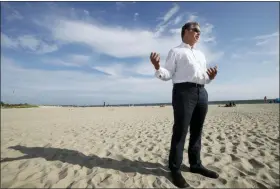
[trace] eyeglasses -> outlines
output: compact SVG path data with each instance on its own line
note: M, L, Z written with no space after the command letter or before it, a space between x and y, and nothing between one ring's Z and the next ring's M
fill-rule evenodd
M200 33L201 31L197 28L192 28L189 30L196 32L196 33Z

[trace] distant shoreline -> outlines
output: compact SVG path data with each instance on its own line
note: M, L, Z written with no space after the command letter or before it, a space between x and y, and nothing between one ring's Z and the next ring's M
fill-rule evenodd
M24 103L26 104L1 104L1 108L26 108L45 107L122 107L139 106L137 107L143 106L141 107L148 106L170 106L173 104L171 103L156 103L136 104L106 104L105 106L103 105L49 105L39 104L35 105ZM258 99L256 100L237 100L217 101L209 101L208 104L211 105L224 105L230 102L234 102L236 105L241 104L264 104L274 103L273 101L276 99L267 99L267 102L265 103L263 99Z
M235 102L235 104L267 104L271 101L276 100L274 99L267 99L267 102L265 103L263 99L258 99L256 100L237 100L219 101L209 101L208 104L211 105L221 105L226 104L230 102ZM170 106L173 104L171 103L147 103L145 104L110 104L106 104L105 107L120 107L137 106ZM104 107L104 105L41 105L44 106L49 106L66 107Z

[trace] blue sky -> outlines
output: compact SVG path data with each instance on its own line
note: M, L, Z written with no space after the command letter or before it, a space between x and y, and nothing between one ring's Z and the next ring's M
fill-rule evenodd
M279 97L279 7L277 2L147 2L134 2L129 2L2 2L1 3L1 100L10 103L57 104L101 104L105 101L110 104L127 103L146 103L171 102L171 95L172 85L171 81L164 82L154 77L154 69L149 60L149 55L152 50L161 54L162 65L164 65L168 51L173 47L181 43L180 34L180 28L186 21L197 21L201 24L202 35L197 47L203 51L210 66L218 65L219 73L215 80L207 86L210 101L215 100L261 99L265 96L272 98Z

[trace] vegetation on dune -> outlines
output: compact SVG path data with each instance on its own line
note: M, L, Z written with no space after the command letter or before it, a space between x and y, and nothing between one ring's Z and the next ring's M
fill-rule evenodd
M30 108L39 107L37 105L33 105L25 103L23 104L8 104L1 101L1 108Z

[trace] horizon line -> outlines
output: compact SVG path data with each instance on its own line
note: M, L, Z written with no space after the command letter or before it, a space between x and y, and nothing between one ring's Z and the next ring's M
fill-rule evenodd
M116 104L118 103L109 104L111 103L106 103L104 100L105 106L120 106L141 105L169 105L173 103L171 102L163 102L145 103L124 103ZM41 106L104 106L104 104L85 104L81 105L75 104L43 104L37 103L39 104L27 103L16 103L19 104L25 104ZM264 101L264 99L244 99L240 100L218 100L208 101L208 103L219 103L230 102L237 102L254 101ZM268 98L267 101L276 100L277 98L277 97L275 98ZM7 103L11 105L16 104L14 103ZM6 102L0 101L4 103Z

